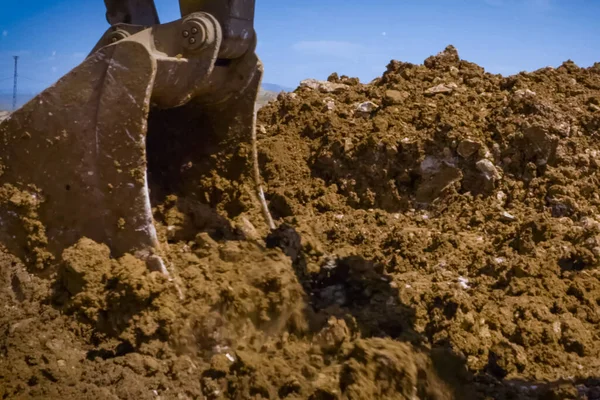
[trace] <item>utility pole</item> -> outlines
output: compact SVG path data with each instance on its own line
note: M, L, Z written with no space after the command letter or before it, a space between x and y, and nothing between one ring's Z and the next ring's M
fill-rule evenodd
M16 110L17 102L17 88L18 68L18 62L19 56L13 56L15 61L14 68L14 77L13 98L13 102L12 106L14 111Z

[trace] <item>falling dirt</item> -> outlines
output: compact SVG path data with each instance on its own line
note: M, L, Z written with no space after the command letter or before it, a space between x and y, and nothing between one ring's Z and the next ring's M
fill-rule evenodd
M251 146L245 141L206 137L206 163L180 167L182 187L163 196L154 211L171 278L152 271L132 256L111 259L109 248L84 238L63 253L61 260L43 260L43 226L35 225L35 206L26 195L2 188L0 199L33 228L22 261L4 251L0 257L0 398L5 399L368 399L562 399L577 398L600 399L600 112L600 64L583 70L572 63L508 77L485 73L481 67L461 59L452 46L418 66L392 60L383 76L367 84L333 74L326 82L306 81L293 93L283 94L259 111L259 154L266 195L278 228L270 233L261 217L252 181Z

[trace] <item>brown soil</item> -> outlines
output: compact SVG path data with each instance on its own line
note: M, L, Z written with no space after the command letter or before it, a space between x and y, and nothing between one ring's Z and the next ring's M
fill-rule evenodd
M571 63L509 77L488 74L475 64L460 60L453 46L419 65L391 61L385 74L368 84L333 74L327 82L311 82L265 106L260 113L260 158L267 198L279 228L271 233L262 221L252 185L250 145L243 141L206 137L206 160L200 165L180 169L184 184L161 199L154 212L173 276L170 281L129 255L113 260L107 247L84 238L63 254L62 260L42 270L3 252L0 263L0 399L261 399L449 399L453 398L534 399L600 398L600 138L600 64L584 70ZM23 217L35 226L35 212L7 187L2 202L23 211ZM43 252L43 240L28 245L31 251Z

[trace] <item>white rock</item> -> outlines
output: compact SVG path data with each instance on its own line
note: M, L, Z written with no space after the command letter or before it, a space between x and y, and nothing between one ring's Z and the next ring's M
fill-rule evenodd
M520 90L516 90L514 93L515 96L521 98L528 97L532 97L536 96L536 92L532 91L528 89L518 89Z
M553 327L553 331L557 334L561 334L562 330L561 327L561 323L559 321L555 321L552 326Z
M464 289L468 289L471 287L468 285L469 281L468 279L461 276L458 278L458 282L460 286Z
M509 213L505 211L504 210L501 214L501 218L504 220L509 222L516 221L516 217Z
M507 199L507 194L502 191L498 191L498 193L496 195L497 200L501 203L504 204Z
M325 107L328 111L332 111L335 110L336 107L335 102L334 100L330 98L327 98L322 101L325 103Z
M300 84L301 87L311 88L309 89L317 90L324 93L337 93L342 92L348 89L349 87L348 85L344 84L318 80L314 79L305 79Z
M425 91L426 96L427 95L433 95L441 93L448 94L452 93L457 87L458 87L456 83L450 83L448 84L440 84L433 87Z
M367 101L362 103L357 106L356 111L360 113L370 113L374 111L378 108L377 104L371 101Z
M477 169L483 173L488 180L496 179L500 179L501 176L494 164L489 160L487 159L481 159L483 160L479 160L476 164Z

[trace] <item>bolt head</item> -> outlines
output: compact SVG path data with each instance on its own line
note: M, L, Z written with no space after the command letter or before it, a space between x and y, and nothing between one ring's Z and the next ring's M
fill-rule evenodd
M182 33L184 38L187 38L189 36L189 32L186 30L185 29Z
M112 43L114 43L118 41L119 40L115 37L114 36L111 40Z
M198 28L196 27L192 27L191 31L192 33L193 34L199 33L198 32Z
M191 44L195 44L196 43L196 39L193 37L192 36L189 40L190 45Z

